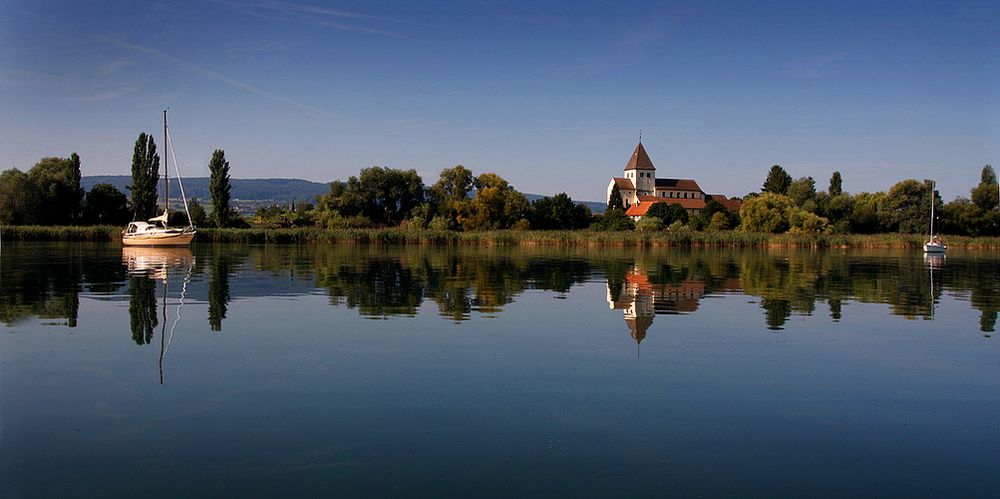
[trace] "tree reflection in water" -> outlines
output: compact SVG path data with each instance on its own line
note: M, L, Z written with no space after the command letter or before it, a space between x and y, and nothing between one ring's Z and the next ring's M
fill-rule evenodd
M159 322L157 317L156 286L154 281L146 277L136 276L129 276L129 304L130 326L133 341L139 345L150 344L153 337L153 333Z
M225 319L230 298L229 279L231 256L222 252L213 252L208 288L208 319L211 331L222 331L222 320Z
M628 332L637 342L646 337L656 315L698 313L701 299L720 294L740 293L755 298L761 309L760 323L775 332L786 328L792 315L813 315L824 302L832 321L842 320L851 302L888 304L890 313L908 318L933 318L934 308L945 293L968 304L980 314L979 329L988 337L994 332L1000 303L1000 271L995 254L986 252L949 256L947 260L924 261L918 254L896 251L840 251L751 249L617 248L508 248L348 245L277 246L195 245L197 263L210 268L197 267L193 295L207 300L209 330L221 331L232 300L279 294L298 295L324 290L333 305L343 306L371 318L416 315L426 300L432 301L443 318L456 322L503 313L503 308L529 289L565 293L586 282L599 281L606 285L609 308L622 311ZM110 296L123 285L128 285L131 329L136 343L148 344L158 323L154 280L162 265L190 262L191 253L160 255L160 268L148 254L114 259L108 256L121 248L47 243L6 247L2 255L3 284L0 288L0 321L9 325L29 317L64 318L70 327L78 320L81 289L95 297ZM143 262L148 266L140 275L124 273Z

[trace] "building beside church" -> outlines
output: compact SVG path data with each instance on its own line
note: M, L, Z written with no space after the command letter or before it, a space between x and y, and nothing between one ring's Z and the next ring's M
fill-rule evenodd
M661 202L680 205L692 215L704 210L708 201L716 200L731 211L738 211L741 204L740 200L730 199L720 194L706 194L694 179L665 178L656 178L656 169L640 141L624 168L624 177L612 177L607 189L607 201L610 202L614 187L618 187L627 215L635 219L641 218L654 203Z

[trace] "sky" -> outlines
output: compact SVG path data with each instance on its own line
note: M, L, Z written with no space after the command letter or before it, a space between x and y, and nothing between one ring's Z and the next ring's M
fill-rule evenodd
M372 165L417 170L429 186L441 170L461 163L476 173L497 172L523 192L552 195L563 191L580 200L603 200L610 177L620 175L640 136L661 177L695 178L706 192L739 195L759 190L770 166L779 163L794 177L812 176L823 190L833 170L841 171L847 192L886 190L902 178L935 179L945 200L969 195L984 164L1000 164L1000 2L740 1L429 1L207 0L191 2L0 0L0 168L28 169L42 157L80 153L84 175L130 174L132 146L140 131L162 136L162 109L168 108L171 134L183 176L205 176L213 149L224 149L234 178L294 177L324 182L345 179Z

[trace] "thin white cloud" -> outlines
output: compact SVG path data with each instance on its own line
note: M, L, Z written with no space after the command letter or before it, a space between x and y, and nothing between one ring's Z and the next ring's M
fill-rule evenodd
M393 31L361 25L356 22L369 22L386 21L400 23L405 21L375 16L333 8L308 4L264 0L255 2L244 2L232 0L216 0L217 3L227 6L245 14L261 17L271 17L267 13L288 19L343 31L378 35L404 39L410 38ZM344 21L355 21L354 23Z
M843 61L850 59L850 54L843 52L838 52L804 60L794 61L789 64L784 73L792 78L803 79L808 79L812 80L829 78L836 74L836 64Z
M108 42L119 47L155 56L185 68L204 77L215 80L245 91L249 93L294 107L309 113L324 115L330 117L341 117L336 113L324 108L308 105L240 81L216 71L207 69L174 56L165 53L157 49L123 41L109 38Z
M115 91L111 91L95 94L72 98L68 100L78 102L101 102L115 99L117 98L134 93L138 90L133 87L127 88Z

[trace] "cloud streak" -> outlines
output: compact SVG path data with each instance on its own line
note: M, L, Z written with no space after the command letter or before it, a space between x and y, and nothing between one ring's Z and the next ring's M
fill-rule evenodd
M115 91L111 91L90 95L68 99L71 101L78 102L102 102L135 93L138 89L134 87L130 87Z
M261 17L274 17L275 14L282 18L311 24L343 31L385 36L401 39L411 39L401 34L393 31L365 26L357 22L365 22L384 21L400 23L406 22L401 20L376 16L327 7L308 4L264 0L256 2L242 2L231 0L216 0L216 2L234 9L246 14Z
M300 102L257 87L230 77L217 71L207 69L161 51L157 49L115 39L107 38L108 42L118 47L154 56L185 68L204 77L215 80L246 92L277 102L282 103L309 113L339 118L338 114L327 109L309 105Z
M785 74L793 78L810 80L831 78L836 72L834 66L838 63L850 59L850 55L844 52L839 52L804 60L792 62L785 71Z

